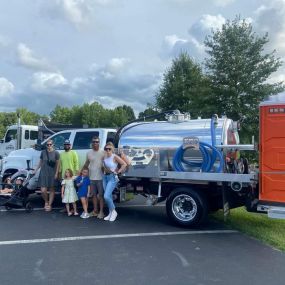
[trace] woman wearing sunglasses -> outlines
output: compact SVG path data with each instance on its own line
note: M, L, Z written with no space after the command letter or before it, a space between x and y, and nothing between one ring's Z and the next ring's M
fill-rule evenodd
M35 168L35 174L40 167L39 181L39 185L41 189L42 196L44 200L45 204L44 208L47 212L52 210L52 204L54 199L55 193L55 185L57 177L57 172L59 161L59 154L53 147L53 140L48 140L46 144L47 148L41 152L39 165ZM47 192L49 188L49 196Z
M118 214L117 213L115 209L115 206L113 202L112 193L115 188L116 187L119 180L117 175L123 172L127 166L126 162L114 153L114 147L113 143L109 142L106 143L104 150L105 150L105 154L103 160L104 173L103 180L104 194L104 198L107 204L109 209L109 213L104 219L104 220L112 222L116 220Z

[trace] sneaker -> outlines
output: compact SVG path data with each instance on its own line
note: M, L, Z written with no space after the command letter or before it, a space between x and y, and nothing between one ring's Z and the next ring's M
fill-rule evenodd
M112 222L116 220L118 214L117 214L116 210L113 210L110 217L109 221Z
M105 221L109 221L111 216L111 211L104 219Z
M84 219L85 219L89 218L89 214L84 212L83 213L80 217Z
M103 219L104 218L104 214L103 213L99 213L97 217L99 219Z
M97 217L98 215L98 213L93 211L89 213L89 217Z

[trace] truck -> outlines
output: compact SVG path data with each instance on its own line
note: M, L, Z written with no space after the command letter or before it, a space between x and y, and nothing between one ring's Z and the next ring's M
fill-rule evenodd
M30 147L35 144L35 143L38 138L38 126L30 125L12 125L8 127L4 136L0 141L0 159L1 159L6 156L11 152L17 149L29 148ZM19 136L19 141L18 139Z
M240 144L238 132L239 124L224 116L220 118L216 115L209 119L191 119L189 114L183 114L178 111L166 113L166 121L135 121L123 127L117 132L116 139L119 154L123 154L130 163L126 172L121 175L120 190L120 196L124 198L130 192L145 195L150 206L164 201L167 214L171 221L178 225L190 227L195 226L205 221L209 212L223 209L226 218L231 208L245 206L248 211L267 213L270 218L285 218L285 103L263 102L260 106L260 117L259 128L260 134L258 150L254 144L245 145ZM240 156L240 151L259 151L259 168L254 168L245 157Z
M72 148L78 153L79 160L81 167L84 163L86 158L86 152L90 149L92 137L97 136L100 138L100 148L102 149L107 141L114 141L116 131L115 129L101 128L83 128L81 129L70 129L58 132L52 135L46 139L42 142L37 143L34 148L30 148L15 150L11 152L7 157L3 158L2 167L0 178L3 182L8 176L14 175L17 171L18 172L27 168L27 167L33 169L38 165L40 157L41 150L46 148L46 144L49 139L52 139L54 144L54 148L60 152L62 152L64 148L63 144L66 139L70 140Z
M241 144L239 138L239 123L225 116L221 117L215 115L207 119L192 119L188 113L181 113L177 110L164 112L165 119L159 122L153 115L151 120L135 120L120 128L117 132L113 129L92 129L63 131L49 137L54 140L55 148L61 152L64 139L70 139L73 147L78 152L82 164L92 136L99 135L101 147L108 141L114 141L118 153L128 164L126 171L120 175L120 181L115 194L119 202L126 201L135 194L139 194L145 197L147 205L155 205L159 203L164 203L167 215L174 224L184 227L191 227L196 226L204 222L210 212L222 209L226 218L230 214L230 209L243 206L250 212L267 213L270 218L285 218L285 131L284 127L285 119L285 102L263 102L260 106L259 135L259 144L257 149L256 144ZM21 167L25 167L27 161L31 161L31 166L35 167L39 159L39 151L32 149L13 151L6 159L1 176L3 178ZM259 151L259 164L257 169L245 157L241 156L241 151ZM44 149L46 140L40 146Z

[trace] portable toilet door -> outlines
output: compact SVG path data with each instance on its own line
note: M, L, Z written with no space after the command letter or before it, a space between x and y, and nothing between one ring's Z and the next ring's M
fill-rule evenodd
M259 200L262 202L270 202L267 204L278 204L285 203L285 102L281 103L273 102L264 102L260 104L260 127L259 134L260 132L259 151L259 189Z

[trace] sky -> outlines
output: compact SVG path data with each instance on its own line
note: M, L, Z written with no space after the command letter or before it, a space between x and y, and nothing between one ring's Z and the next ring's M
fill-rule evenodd
M136 113L145 110L147 103L154 103L155 95L162 81L163 74L170 66L173 59L182 51L187 51L194 60L202 63L206 55L203 43L206 35L221 27L227 19L232 20L238 15L252 23L255 32L261 35L268 32L270 41L266 47L266 52L276 50L276 55L285 62L285 0L148 0L12 0L6 1L0 0L0 111L13 111L20 106L41 114L49 114L56 105L69 107L86 103L98 102L108 109L124 104L131 106ZM285 64L268 80L272 82L285 80ZM281 100L283 95L277 95L277 99Z

